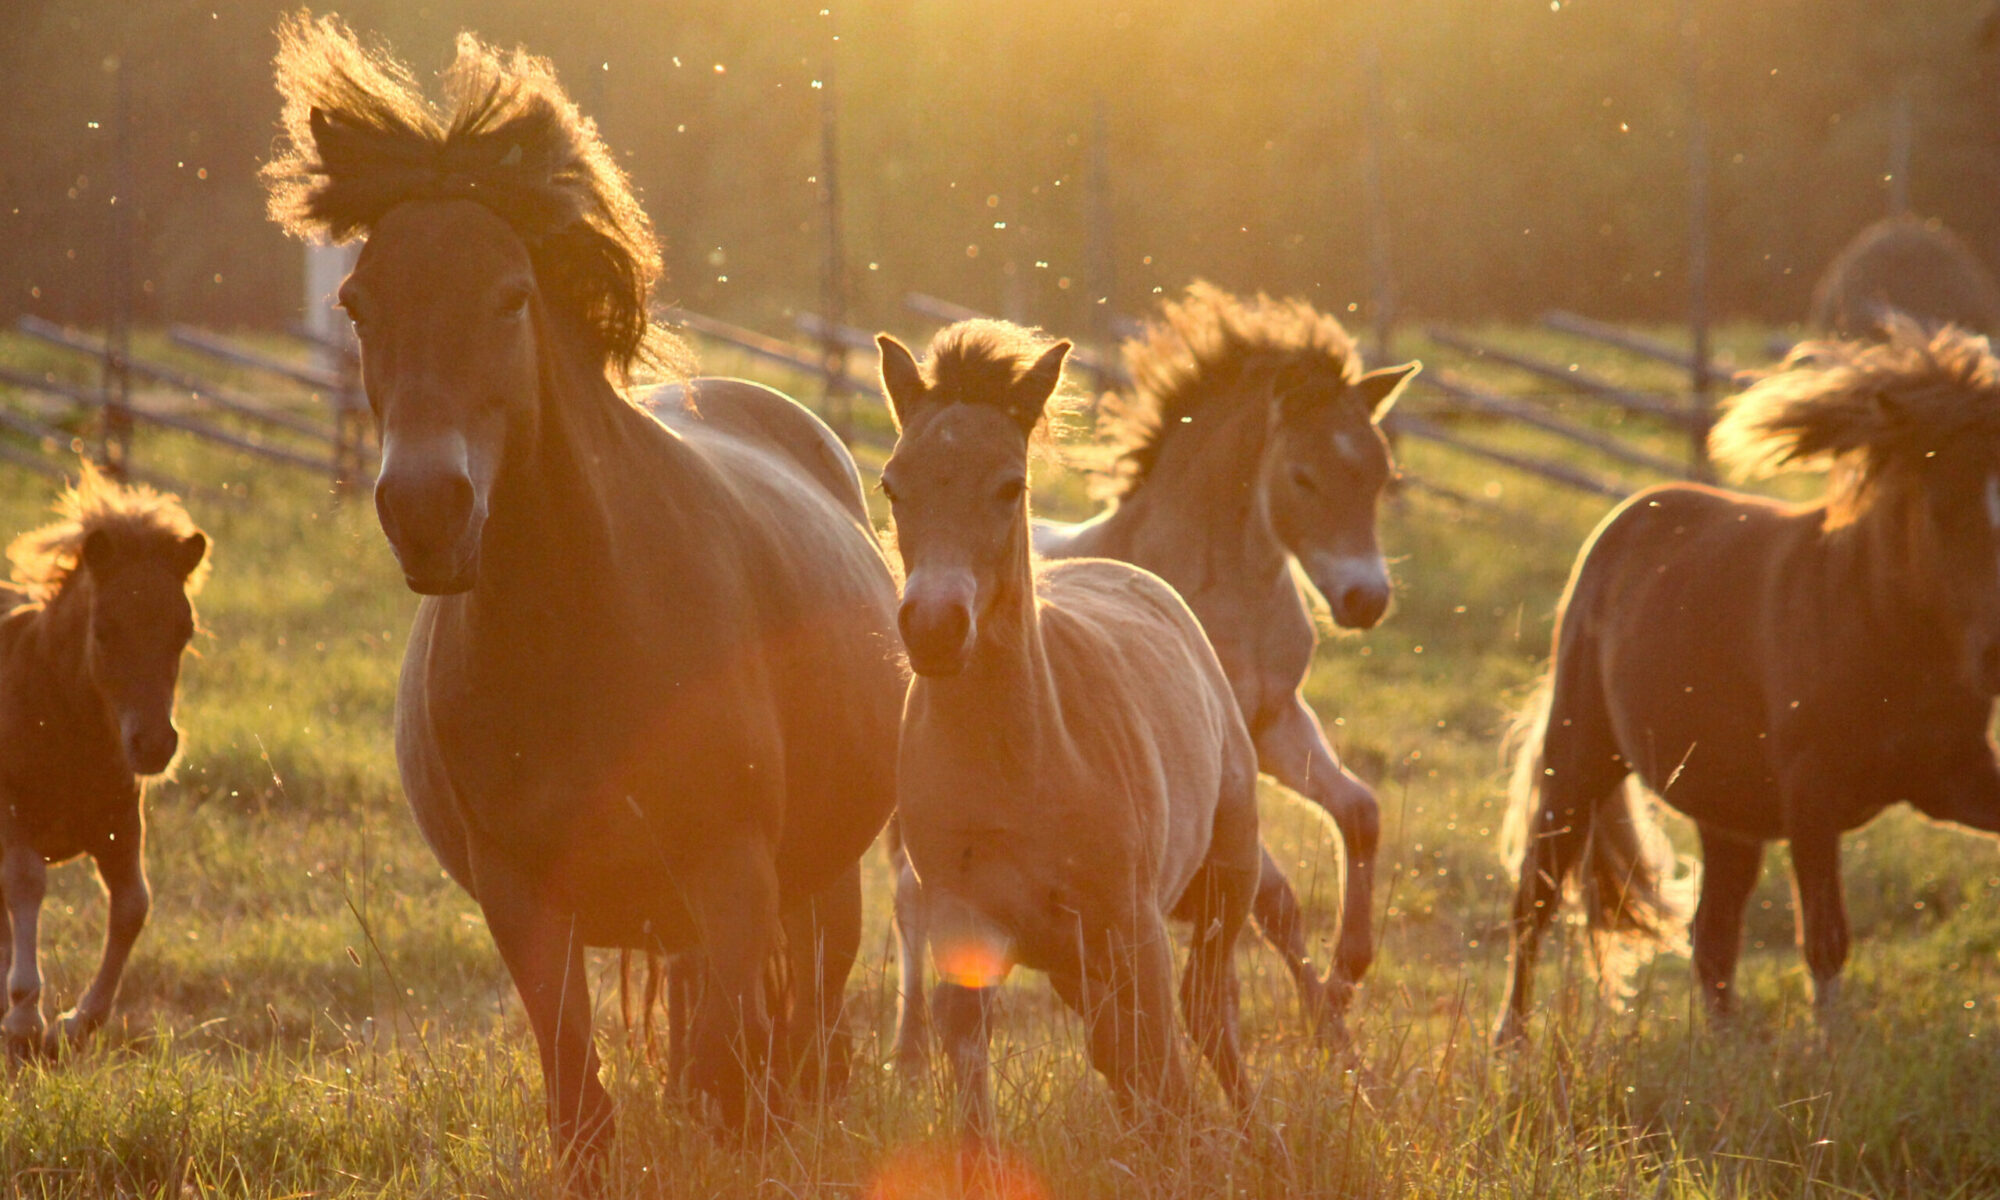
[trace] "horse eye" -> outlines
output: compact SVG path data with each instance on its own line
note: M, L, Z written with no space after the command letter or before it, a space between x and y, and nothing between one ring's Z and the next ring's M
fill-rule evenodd
M511 289L503 295L499 308L500 314L508 319L518 319L524 317L527 312L530 295L526 288Z
M1291 482L1302 491L1310 493L1318 491L1317 487L1311 475L1304 468L1294 468L1290 474Z
M996 492L996 499L1002 503L1011 504L1021 499L1026 489L1026 481L1022 479L1010 479L1000 485Z

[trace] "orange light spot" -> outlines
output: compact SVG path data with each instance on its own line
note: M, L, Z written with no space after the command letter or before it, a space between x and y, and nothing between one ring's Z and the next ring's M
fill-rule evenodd
M976 1194L984 1200L1048 1200L1049 1191L1026 1160L1002 1148L982 1153L970 1146L932 1145L902 1147L891 1152L866 1187L865 1200L942 1200Z
M977 988L996 986L1007 978L1012 965L998 946L984 939L969 937L933 939L932 954L939 974L948 982L962 987Z

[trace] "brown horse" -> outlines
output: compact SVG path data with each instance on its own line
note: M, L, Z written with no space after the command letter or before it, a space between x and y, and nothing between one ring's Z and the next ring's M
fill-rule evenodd
M1377 501L1394 468L1378 425L1419 363L1362 373L1360 353L1338 321L1301 301L1243 300L1198 282L1125 352L1137 394L1114 410L1109 425L1120 454L1117 498L1105 511L1078 526L1036 522L1035 549L1048 558L1103 557L1134 563L1172 584L1199 618L1225 669L1265 771L1332 815L1343 837L1347 867L1341 930L1333 971L1324 981L1308 958L1303 918L1293 887L1266 851L1254 914L1263 933L1288 966L1314 1031L1337 1041L1344 1037L1341 1014L1373 958L1372 890L1379 823L1376 797L1337 759L1301 690L1318 639L1291 565L1297 563L1343 627L1365 629L1379 621L1390 599L1390 580L1375 534ZM897 911L904 1001L898 1025L897 1060L911 1066L924 1055L921 931L909 872L899 874Z
M1743 914L1768 840L1789 840L1801 943L1822 1013L1833 1003L1850 942L1838 871L1839 837L1900 800L1931 817L2000 832L2000 776L1987 735L2000 673L2000 369L1985 340L1950 329L1932 336L1899 319L1884 344L1810 343L1732 403L1710 438L1716 459L1753 474L1788 466L1831 466L1826 499L1799 508L1689 485L1642 491L1607 518L1585 546L1561 606L1548 688L1518 766L1510 830L1521 881L1513 907L1512 983L1498 1037L1523 1037L1537 943L1568 883L1577 881L1599 939L1657 941L1682 916L1665 887L1656 831L1625 783L1629 774L1698 823L1704 861L1692 946L1697 985L1713 1013L1729 1013Z
M986 1031L994 988L1016 964L1040 970L1089 1025L1091 1058L1135 1116L1185 1110L1193 1098L1174 1026L1170 917L1193 922L1193 947L1180 992L1189 1027L1234 1103L1247 1106L1248 1086L1237 1043L1233 946L1257 886L1258 854L1254 752L1218 661L1187 605L1159 578L1123 563L1087 559L1038 567L1033 560L1026 498L1027 452L1070 347L1001 322L954 324L935 337L923 369L893 337L880 336L883 384L901 432L882 476L907 577L898 622L914 672L902 720L897 820L942 976L931 1005L957 1081L963 1121L978 1136L992 1131Z
M121 487L85 463L79 484L62 492L57 521L17 538L8 549L14 586L0 591L0 759L0 886L5 902L0 931L10 922L7 1013L1 1023L10 1057L57 1052L99 1030L113 1009L125 963L151 908L143 857L145 778L167 772L180 746L173 715L181 657L196 628L190 597L203 583L208 542L175 498L143 487ZM91 855L108 896L107 934L99 969L80 1001L47 1032L39 1003L38 922L48 866L84 854Z
M399 65L363 49L339 23L298 17L284 25L278 69L291 145L270 170L273 215L296 232L368 237L341 299L360 333L366 391L382 436L378 516L411 588L422 594L396 706L398 764L418 824L445 867L478 901L538 1038L557 1146L592 1169L613 1127L592 1038L585 946L697 953L704 983L691 1031L690 1078L733 1126L765 1113L766 1039L785 1049L789 992L806 989L819 1032L831 1033L859 938L859 859L893 806L895 735L903 683L895 652L893 580L868 523L858 477L842 445L807 410L765 387L704 379L630 403L611 381L657 347L644 305L659 259L649 225L604 146L540 60L461 38L441 111L424 100Z

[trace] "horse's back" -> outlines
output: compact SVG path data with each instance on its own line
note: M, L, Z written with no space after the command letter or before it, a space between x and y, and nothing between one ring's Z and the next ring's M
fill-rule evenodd
M739 439L790 460L804 476L817 483L848 512L866 524L868 517L859 474L849 452L827 425L803 405L775 389L746 380L721 377L700 377L683 384L660 385L640 397L662 423L685 436L698 436L704 431Z

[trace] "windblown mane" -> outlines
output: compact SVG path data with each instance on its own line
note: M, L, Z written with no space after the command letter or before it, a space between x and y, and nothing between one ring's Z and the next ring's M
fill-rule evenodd
M1056 342L1040 330L998 320L980 319L959 322L940 330L931 340L920 368L927 388L940 403L975 403L1007 408L1012 386ZM1060 388L1043 409L1042 432L1060 424L1075 406Z
M104 532L123 550L167 552L199 530L176 497L142 485L121 485L85 461L79 482L64 489L53 508L59 519L15 538L7 548L12 584L27 593L32 602L47 603L59 593L79 565L85 540L93 533ZM185 582L188 595L196 594L207 576L208 563L205 558Z
M639 364L680 373L685 351L648 317L649 291L662 272L658 245L649 220L595 128L561 90L550 62L518 50L507 57L469 33L458 36L456 60L443 74L443 104L429 102L408 69L383 51L366 49L337 17L314 18L302 10L281 22L276 67L285 143L263 170L271 217L293 235L343 241L368 234L390 210L406 201L457 197L478 200L506 221L529 248L541 286L557 308L575 316L605 362L629 377Z
M2000 367L1986 338L1949 326L1930 334L1912 319L1898 315L1886 320L1884 341L1817 341L1797 346L1779 367L1732 400L1710 434L1710 455L1742 477L1765 476L1787 468L1830 469L1827 527L1845 526L1864 513L1897 470L1965 437L2000 440Z
M1109 470L1115 494L1129 494L1144 483L1167 442L1195 412L1214 401L1267 404L1270 372L1292 363L1321 367L1349 384L1360 377L1363 367L1353 339L1336 318L1299 299L1274 300L1261 293L1247 301L1201 280L1194 282L1180 300L1166 303L1160 318L1149 323L1143 335L1126 343L1123 356L1133 381L1133 396L1105 404L1101 430L1112 446L1116 458Z

